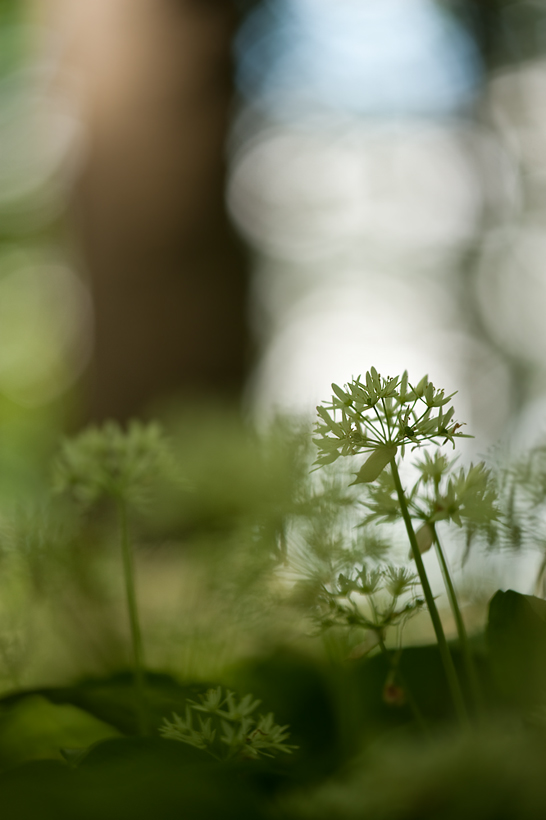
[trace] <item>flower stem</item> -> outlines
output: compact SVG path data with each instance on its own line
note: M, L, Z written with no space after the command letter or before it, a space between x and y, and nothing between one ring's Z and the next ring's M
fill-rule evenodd
M136 700L138 729L140 735L145 736L148 730L148 714L145 689L145 682L143 656L143 646L136 598L134 565L132 549L128 538L127 508L125 500L120 498L118 504L120 535L126 594L126 600L131 632L133 655L133 666Z
M437 642L447 681L457 716L461 723L465 725L469 725L469 718L460 685L447 642L441 621L427 576L423 561L417 542L395 458L392 457L390 464L401 510L424 595L436 636Z
M434 523L430 523L437 555L457 630L463 661L475 706L479 708L483 706L483 699L479 681L471 651L466 629L458 601L456 592L448 565Z
M534 593L536 597L544 597L544 578L546 571L546 556L545 556L539 568L535 584L535 589Z
M425 719L412 694L411 690L408 686L405 679L399 667L399 655L395 656L395 660L391 659L391 654L387 648L379 631L378 630L377 634L381 651L390 666L394 670L407 699L408 704L417 723L425 735L428 735L429 730Z

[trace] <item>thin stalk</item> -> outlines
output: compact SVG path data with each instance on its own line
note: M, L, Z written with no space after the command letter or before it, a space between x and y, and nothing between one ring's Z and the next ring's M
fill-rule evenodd
M364 425L377 437L377 431L372 422L363 415L358 412L358 421ZM380 438L376 438L372 436L369 436L370 443L380 444L384 443ZM348 414L349 418L352 417Z
M387 435L383 422L375 404L374 406L374 410L378 419L384 435L385 439L387 439ZM389 429L389 434L388 438L390 438L390 431ZM386 420L387 422L387 418L386 416Z
M475 706L479 708L483 707L483 698L480 685L471 651L466 629L458 601L456 592L448 565L434 524L429 524L432 530L435 547L450 604L456 625L464 665Z
M417 723L426 735L430 732L426 721L413 696L399 667L399 661L398 659L393 663L389 652L379 631L377 631L380 649L392 668L394 667L395 673L404 691L409 706Z
M133 665L139 734L143 736L147 734L148 728L148 712L146 699L142 636L139 621L135 587L135 577L133 555L128 535L127 514L126 501L120 498L118 504L121 547L123 562L127 607L130 625L133 654Z
M544 597L544 578L546 571L546 556L545 556L539 568L535 584L535 591L534 593L536 597Z
M449 688L457 716L462 724L469 725L469 718L460 685L439 615L428 579L413 527L395 458L392 458L390 464L401 510L424 595L436 636L440 654Z
M381 400L385 417L385 419L387 426L389 441L391 437L391 427L389 419L389 416L387 412L386 404L384 398L381 399Z

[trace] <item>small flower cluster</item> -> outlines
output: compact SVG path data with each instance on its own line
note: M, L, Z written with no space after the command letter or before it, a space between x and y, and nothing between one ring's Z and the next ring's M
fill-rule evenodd
M497 518L496 498L497 494L491 479L491 472L482 461L475 465L471 464L467 471L463 468L447 477L453 463L448 461L444 456L437 452L432 457L426 452L423 460L415 463L421 474L420 482L429 492L423 493L420 497L423 507L417 509L419 517L432 522L449 519L462 528L464 522L474 526L485 525Z
M398 625L422 608L424 601L414 595L414 591L419 579L405 567L395 567L391 565L370 569L364 565L348 575L341 573L330 588L323 586L319 600L319 624L322 630L338 626L365 629L368 633L367 638L352 651L350 658L361 657L383 641L387 628ZM367 599L369 612L362 607L363 599ZM379 601L388 598L388 605L381 607ZM412 597L404 603L400 603L400 598L408 596Z
M210 690L201 698L201 702L187 701L184 719L174 713L172 721L165 719L159 733L165 738L177 740L206 751L218 759L256 759L261 756L272 757L278 752L290 753L298 747L288 745L285 741L289 738L288 727L275 724L273 712L256 717L252 715L261 702L249 694L237 701L233 692L227 690L225 696L221 687ZM194 712L201 713L196 715L198 728L194 728ZM208 715L203 719L202 714Z
M352 455L367 451L372 453L357 475L355 483L369 483L377 478L391 459L396 456L398 449L410 444L415 448L426 442L450 441L454 445L454 438L465 436L459 430L461 425L453 421L454 407L446 407L454 394L446 396L443 390L437 390L426 376L415 386L409 384L407 370L399 377L382 378L373 366L362 381L359 376L343 389L332 383L333 394L331 403L317 408L320 419L315 427L318 437L314 439L320 453L315 463L320 466L332 463L341 456Z
M141 493L151 476L165 457L166 449L162 433L158 425L153 423L145 424L133 420L125 431L116 422L108 422L101 428L90 427L76 437L64 440L54 466L54 485L57 491L71 493L79 502L90 504L102 497L125 498Z
M490 526L496 515L495 494L488 471L482 463L448 477L452 464L440 452L417 463L421 475L410 491L404 490L399 472L397 455L404 456L406 444L414 450L427 443L455 445L455 438L463 437L460 423L454 421L454 409L450 404L453 394L446 396L443 390L437 390L426 376L415 386L409 383L407 371L401 377L383 378L372 367L363 380L355 379L343 389L333 384L332 403L318 409L316 444L320 453L315 463L319 466L331 464L341 456L371 453L358 472L352 484L367 484L369 498L363 503L370 511L362 523L403 521L410 545L409 557L414 560L423 594L436 637L443 666L455 709L462 723L468 723L468 709L421 554L435 544L439 562L462 649L466 673L475 703L480 701L479 685L456 592L435 526L437 521L452 520L460 526L467 520L467 553L475 529ZM384 649L382 630L393 619L404 619L422 603L418 598L398 611L395 604L379 617L368 587L355 582L327 595L332 623L348 625L358 624L374 632L378 644ZM350 597L354 591L368 596L374 619L363 618L358 606ZM415 533L412 518L422 521L420 529ZM336 600L339 595L345 595L346 603Z
M417 536L421 553L425 552L433 545L432 525L440 521L453 521L457 526L466 528L468 536L472 536L479 531L491 537L493 525L498 518L497 493L491 477L491 471L481 462L466 469L460 468L457 473L452 470L454 462L437 450L432 456L425 450L422 460L415 460L414 465L421 474L412 489L407 492L408 508L412 517L423 522ZM393 478L389 472L384 471L373 485L368 486L368 497L364 504L370 511L364 518L363 525L377 521L391 523L402 516Z
M499 531L499 540L501 545L519 549L532 549L537 547L543 552L546 542L546 442L543 441L531 451L521 454L502 474L499 488L502 510L502 526Z

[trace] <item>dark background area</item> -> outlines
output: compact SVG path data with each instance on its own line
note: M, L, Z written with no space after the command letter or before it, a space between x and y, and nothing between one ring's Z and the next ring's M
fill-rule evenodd
M262 252L235 212L235 228L226 204L226 186L246 148L267 128L279 128L284 116L263 91L283 59L282 38L273 38L274 29L282 30L291 4L195 0L146 0L88 4L4 2L0 10L3 22L3 75L6 81L40 59L47 67L31 80L55 100L69 104L79 129L38 187L1 204L0 223L3 250L63 255L91 294L92 320L82 324L86 353L67 366L70 373L25 404L3 379L0 360L0 388L8 415L15 413L12 404L36 408L65 402L64 423L74 428L88 421L152 413L171 397L219 396L237 404L266 346L253 289L254 270ZM517 230L530 222L540 231L543 211L542 159L535 148L526 156L525 130L536 113L534 143L542 136L536 104L526 89L526 68L542 65L546 35L545 11L542 2L456 1L436 4L455 21L475 52L474 87L466 102L448 113L452 121L469 131L487 131L489 143L506 154L518 189L516 207L503 201L489 151L463 138L459 146L480 190L474 226L450 253L449 294L462 331L482 352L484 361L465 364L469 402L478 426L487 426L477 389L491 357L503 378L495 434L503 434L543 390L546 375L539 355L528 356L528 347L538 351L543 339L533 339L533 321L526 325L527 341L514 337L513 326L522 324L520 315L506 316L493 305L484 311L484 287L503 288L502 276L493 286L479 282L485 249L493 233L513 234L512 247L518 244ZM376 114L373 110L353 116L352 124L404 120L407 115L395 108ZM490 92L500 76L508 90L493 111ZM255 63L252 83L240 77L250 49ZM44 191L55 189L55 204L49 211L39 203ZM421 121L446 123L444 113L420 112ZM82 340L63 341L72 351L58 355L69 359ZM38 145L47 141L38 124L34 135ZM267 195L268 177L253 183ZM363 34L363 53L370 46Z

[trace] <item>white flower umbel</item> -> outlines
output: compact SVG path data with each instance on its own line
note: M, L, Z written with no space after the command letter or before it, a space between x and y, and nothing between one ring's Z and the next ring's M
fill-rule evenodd
M290 753L298 747L285 743L289 737L288 726L281 726L275 723L273 713L256 717L253 714L261 702L249 694L238 700L233 692L219 688L210 690L201 697L200 702L187 701L184 719L173 713L172 721L165 719L159 731L163 738L176 740L206 751L217 759L257 759L262 756L273 757L276 752ZM194 728L194 717L197 717L197 728Z
M317 466L331 464L341 456L368 455L356 475L353 484L371 484L379 479L386 467L390 465L392 478L401 516L405 525L424 596L430 615L455 709L462 723L468 721L466 706L423 561L420 546L413 528L407 495L402 487L397 461L398 456L403 457L407 446L413 450L429 443L442 444L449 442L455 447L455 438L466 436L460 432L462 425L454 420L454 408L449 404L454 394L446 396L444 390L437 390L425 375L414 387L409 381L407 371L400 376L383 378L373 366L363 379L357 378L343 388L333 383L331 402L317 408L319 419L316 425L317 436L314 440L318 448Z

